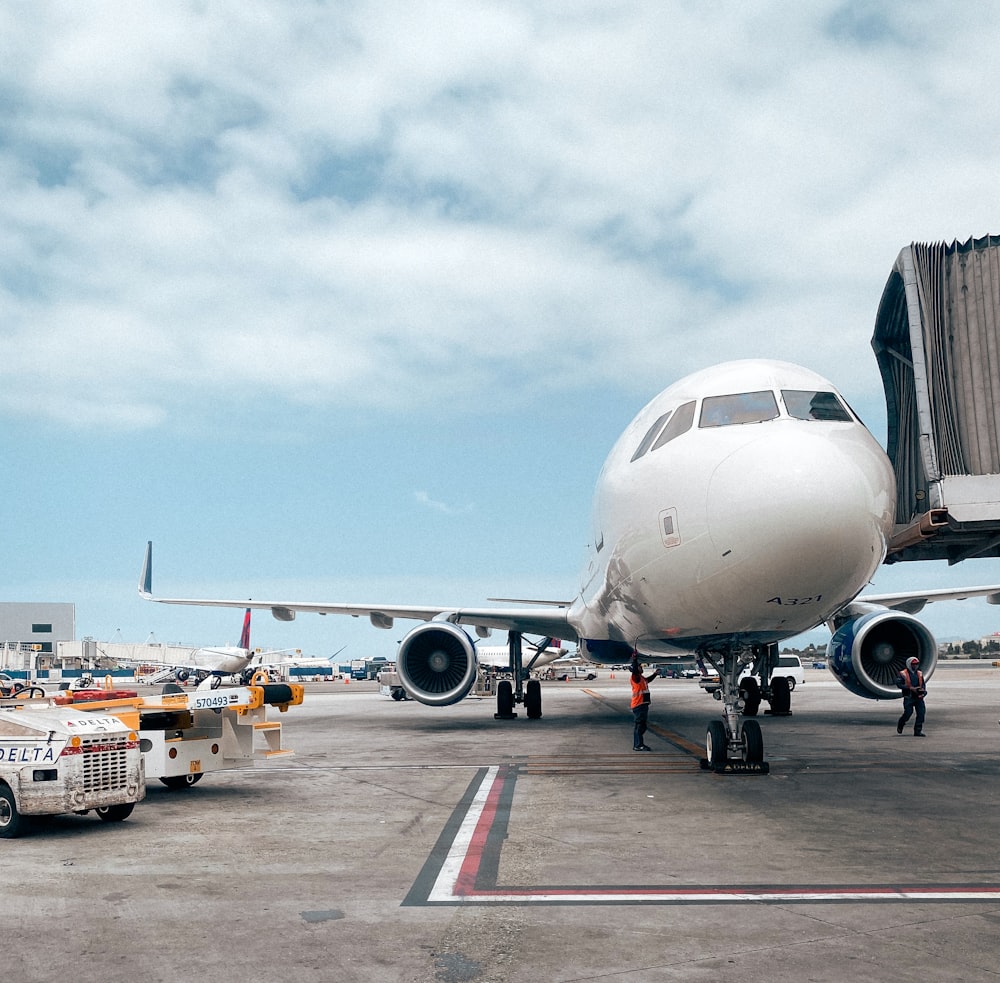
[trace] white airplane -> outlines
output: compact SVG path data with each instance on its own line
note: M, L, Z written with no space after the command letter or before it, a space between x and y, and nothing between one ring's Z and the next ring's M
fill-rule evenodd
M289 650L280 650L285 653L281 658L276 660L265 658L272 653L263 653L255 659L253 665L262 669L329 669L337 664L334 661L346 647L346 644L328 657L318 657L302 656L300 650L295 650L289 654Z
M538 680L525 680L521 650L522 632L579 642L582 655L594 663L621 664L634 654L649 664L688 654L711 664L720 675L721 718L710 722L705 746L712 767L765 765L760 725L753 718L763 697L776 715L790 712L788 681L772 673L780 641L827 622L833 632L826 663L837 679L856 696L879 699L899 697L894 678L908 656L917 656L925 676L932 675L938 650L930 631L912 615L930 601L981 596L1000 604L1000 585L909 594L859 595L885 558L894 526L895 480L888 456L829 381L808 369L784 362L751 360L726 363L691 374L659 394L640 411L610 452L599 477L594 496L592 540L576 598L553 602L511 601L481 607L253 601L280 620L292 620L298 611L369 617L375 627L390 628L396 618L423 621L402 638L396 666L409 696L432 706L459 702L476 683L476 646L463 625L485 638L491 629L507 630L514 681L497 685L498 717L513 716L514 702L523 702L529 718L542 715ZM168 603L237 607L247 602L153 597L150 543L139 588L143 598ZM760 684L740 683L745 668L752 666Z
M568 650L562 645L560 640L548 638L535 643L522 642L522 658L524 671L528 671L545 666L568 654ZM509 646L487 646L476 644L476 657L479 665L489 666L497 670L507 670L511 668Z
M199 683L212 676L215 686L224 677L242 674L253 661L254 654L243 648L232 646L221 647L206 647L195 650L189 662L183 665L173 664L176 678L184 682L193 675Z
M144 658L141 664L161 666L162 670L171 672L178 681L185 682L193 676L198 685L210 678L212 687L217 687L224 677L249 675L253 670L253 663L260 660L261 654L251 650L249 640L251 611L248 606L245 611L244 620L239 646L222 646L204 647L193 650L185 659L161 662Z

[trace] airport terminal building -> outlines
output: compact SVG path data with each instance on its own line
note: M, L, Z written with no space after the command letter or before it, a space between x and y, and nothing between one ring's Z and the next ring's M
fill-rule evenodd
M56 652L56 642L76 640L75 605L71 603L42 603L0 602L0 647L4 654L4 668L20 669L29 667L23 664L25 656L32 659L32 669L39 656L50 656Z

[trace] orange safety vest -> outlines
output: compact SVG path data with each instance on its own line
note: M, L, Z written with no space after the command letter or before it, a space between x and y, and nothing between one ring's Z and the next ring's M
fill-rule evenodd
M922 672L918 669L916 672L918 682L916 686L914 687L911 682L911 671L907 666L900 674L904 681L905 687L912 689L924 689L924 680Z
M630 707L633 709L642 705L650 703L648 683L640 671L638 683L634 674L631 676L632 696Z

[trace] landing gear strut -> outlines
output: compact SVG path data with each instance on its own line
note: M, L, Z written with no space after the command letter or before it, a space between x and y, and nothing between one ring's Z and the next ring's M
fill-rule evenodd
M522 648L522 637L519 632L512 631L508 632L509 667L513 681L504 679L497 683L497 711L494 719L513 719L518 716L513 706L523 703L528 719L539 719L542 715L541 687L539 680L530 678L530 670L538 656L550 643L552 639L546 639L538 644L535 655L526 667L523 663Z
M771 673L777 657L777 645L768 645L763 647L741 648L731 647L721 651L704 652L702 656L714 666L719 675L719 686L712 695L723 703L722 719L710 721L706 737L706 754L701 767L719 772L769 773L769 764L764 759L763 737L759 723L755 719L762 698L770 701L772 714L790 714L790 696L787 680L782 677L771 680ZM741 677L750 666L760 679L749 676L741 681Z

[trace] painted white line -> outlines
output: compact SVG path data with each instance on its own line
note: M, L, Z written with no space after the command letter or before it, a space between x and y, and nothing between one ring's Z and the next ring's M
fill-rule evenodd
M493 766L488 769L457 833L437 878L428 896L428 902L454 902L463 899L456 892L456 885L476 830L499 770L499 766Z

